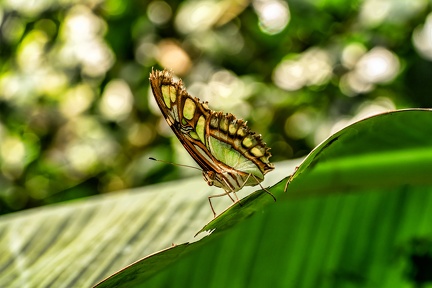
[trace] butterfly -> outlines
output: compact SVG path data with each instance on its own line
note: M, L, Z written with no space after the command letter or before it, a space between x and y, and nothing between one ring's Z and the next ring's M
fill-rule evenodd
M165 70L161 71L152 69L149 80L154 97L166 121L182 144L203 171L204 180L211 186L215 186L224 189L225 193L209 196L208 199L213 213L216 218L216 214L211 202L211 198L228 195L234 203L235 201L230 195L231 192L238 199L235 193L245 186L254 186L258 184L276 200L272 194L261 186L265 174L273 170L275 166L268 160L271 156L270 150L262 140L262 136L251 131L247 126L247 122L234 116L230 113L225 113L211 110L206 102L202 102L198 99L188 94L181 80L174 82L171 71Z

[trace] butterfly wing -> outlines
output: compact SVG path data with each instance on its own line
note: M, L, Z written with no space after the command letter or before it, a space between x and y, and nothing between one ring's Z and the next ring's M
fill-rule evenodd
M208 108L206 103L202 103L190 96L184 88L181 81L174 82L170 72L166 70L160 71L155 70L150 75L150 82L153 94L158 105L164 117L171 128L184 147L197 163L204 171L212 171L219 172L217 167L214 164L214 158L205 145L205 119L208 119L212 111Z
M183 86L181 80L174 83L170 71L153 71L150 75L150 81L154 97L168 124L188 152L205 172L210 172L210 177L216 181L215 185L230 191L236 191L245 185L255 185L262 181L266 173L274 169L273 165L269 162L270 150L262 140L260 136L249 130L245 121L236 118L231 114L213 111L207 107L207 103L203 103L189 95ZM210 184L209 177L204 177Z

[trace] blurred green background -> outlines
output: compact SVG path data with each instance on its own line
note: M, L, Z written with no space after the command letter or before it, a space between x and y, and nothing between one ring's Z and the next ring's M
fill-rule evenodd
M251 129L261 134L272 150L272 162L303 156L325 138L353 121L381 112L399 108L432 106L432 25L431 1L426 0L376 0L354 1L331 0L175 1L121 1L117 0L49 1L2 0L0 9L0 215L57 202L175 179L198 173L192 169L183 169L148 160L149 156L186 165L193 163L162 118L151 95L147 78L152 68L169 68L182 79L191 94L209 102L212 109L225 111L248 120Z

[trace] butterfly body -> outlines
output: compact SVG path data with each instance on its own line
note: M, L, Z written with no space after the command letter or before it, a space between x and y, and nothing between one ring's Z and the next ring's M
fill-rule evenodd
M169 71L153 71L150 75L150 82L155 99L167 122L185 148L202 169L204 178L208 184L223 188L227 194L238 191L244 186L254 186L263 181L265 174L274 169L273 165L269 162L270 150L262 140L261 136L249 130L244 120L237 119L234 115L211 110L206 102L202 102L197 98L190 96L184 88L181 80L174 82Z

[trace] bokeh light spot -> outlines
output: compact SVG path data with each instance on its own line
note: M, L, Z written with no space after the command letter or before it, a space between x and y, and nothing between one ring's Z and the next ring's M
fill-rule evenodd
M3 24L0 18L0 23L2 24L1 31L5 40L12 44L18 42L16 41L20 40L25 30L25 24L20 17L10 17L6 19L5 20ZM2 45L1 42L0 45Z
M181 32L185 34L200 31L204 31L208 29L213 25L214 25L219 18L222 12L221 1L220 3L213 1L186 1L181 4L180 8L176 17L175 22L177 29Z
M305 72L304 68L301 64L294 60L284 60L276 67L273 73L273 80L276 85L283 89L290 91L298 90L304 86L306 81Z
M93 166L97 161L96 153L93 147L84 143L75 143L75 144L68 146L66 153L67 158L72 168L78 171L85 172L90 171Z
M348 67L352 67L352 70L341 77L339 85L340 88L343 93L348 96L355 96L361 93L366 93L371 91L375 88L375 84L387 83L393 80L398 75L400 68L400 63L398 57L390 51L382 47L375 47L365 54L362 46L355 45L357 46L348 46L344 52L345 58L342 58L343 62ZM347 55L351 53L351 57Z
M429 5L427 0L401 0L397 1L391 0L366 0L361 5L359 17L360 23L368 27L376 27L382 24L386 23L403 24L415 17L425 9Z
M45 33L39 30L35 30L26 35L26 36L21 43L18 50L17 61L19 64L21 71L29 72L33 74L42 64L44 57L44 49L48 39Z
M1 153L2 158L5 163L9 165L19 165L19 163L23 162L23 159L25 155L25 148L24 144L19 138L15 137L7 137L6 139L2 139L2 141L0 145Z
M135 51L135 58L138 63L144 66L150 66L154 65L155 61L155 59L157 56L157 50L158 52L157 45L150 39L144 39L144 40L140 42Z
M23 14L30 17L34 17L41 13L43 11L47 9L52 5L52 1L48 0L26 1L28 0L4 0L2 1L2 5L7 8L14 11L18 11Z
M20 138L13 136L6 136L2 138L0 145L0 165L2 171L8 178L13 179L18 178L21 174L24 168L26 163L25 158L26 154L26 150L24 142Z
M321 85L327 82L332 75L332 64L328 53L324 50L317 48L312 48L299 55L294 56L289 56L289 58L281 61L274 70L273 75L273 80L276 85L283 89L290 91L294 91L300 89L305 86L317 85Z
M83 83L75 87L73 87L67 91L63 98L63 101L60 102L60 111L67 117L73 117L80 114L88 108L91 104L94 98L94 94L93 91L89 85Z
M366 0L361 7L360 18L361 22L365 25L372 27L374 27L382 23L382 21L386 18L390 11L391 7L391 0Z
M306 137L311 133L312 133L315 126L314 122L316 117L316 112L310 109L305 109L297 111L292 115L286 119L285 126L285 133L293 139L302 139Z
M59 52L59 59L63 65L73 67L78 64L82 64L82 70L84 74L93 77L98 77L103 76L106 71L113 65L115 59L113 53L103 38L106 28L106 23L94 14L89 8L79 5L70 9L60 30L61 39L64 39Z
M252 92L242 80L232 72L228 70L219 70L221 71L214 72L210 78L202 82L200 81L195 82L188 86L188 90L191 94L199 97L203 101L209 101L212 109L231 112L239 117L246 117L250 114L251 107L243 100L248 97Z
M153 129L147 125L143 123L142 124L134 123L136 124L132 125L128 131L128 141L133 145L139 147L149 144L154 139L155 135L155 129Z
M367 51L366 47L363 45L359 43L351 43L345 47L342 52L341 59L343 65L347 68L352 69L359 60Z
M287 2L276 0L256 0L252 2L259 19L259 26L262 32L272 35L281 32L288 24L290 20L290 13Z
M43 176L39 175L37 175L27 180L25 185L31 197L35 199L43 199L48 196L49 196L49 183L50 183L49 179Z
M430 13L427 17L424 25L418 27L414 30L413 34L412 39L414 46L420 55L426 59L431 60L432 62L432 13Z
M55 35L57 32L57 26L55 22L50 19L42 19L38 21L37 21L34 26L36 30L43 31L47 36L50 39L55 36Z
M132 108L133 102L133 98L132 93L128 85L125 81L116 79L118 80L113 80L109 83L107 85L103 93L101 101L99 107L102 115L106 118L113 121L118 121L122 120L127 117Z
M178 75L182 75L186 74L189 70L191 66L191 60L189 56L177 42L173 40L167 39L169 40L164 40L160 42L157 48L157 59L161 66L171 69Z
M164 24L170 20L172 16L172 10L168 3L164 1L152 1L148 6L147 10L147 14L149 18L149 20L158 25Z
M373 83L383 83L388 82L394 79L398 73L400 64L397 56L390 51L384 48L380 47L374 48L362 57L360 59L356 66L356 73L363 79L368 82Z
M105 0L107 1L103 1L103 5L102 7L106 13L112 16L115 16L123 14L125 11L127 6L126 1L110 0Z

